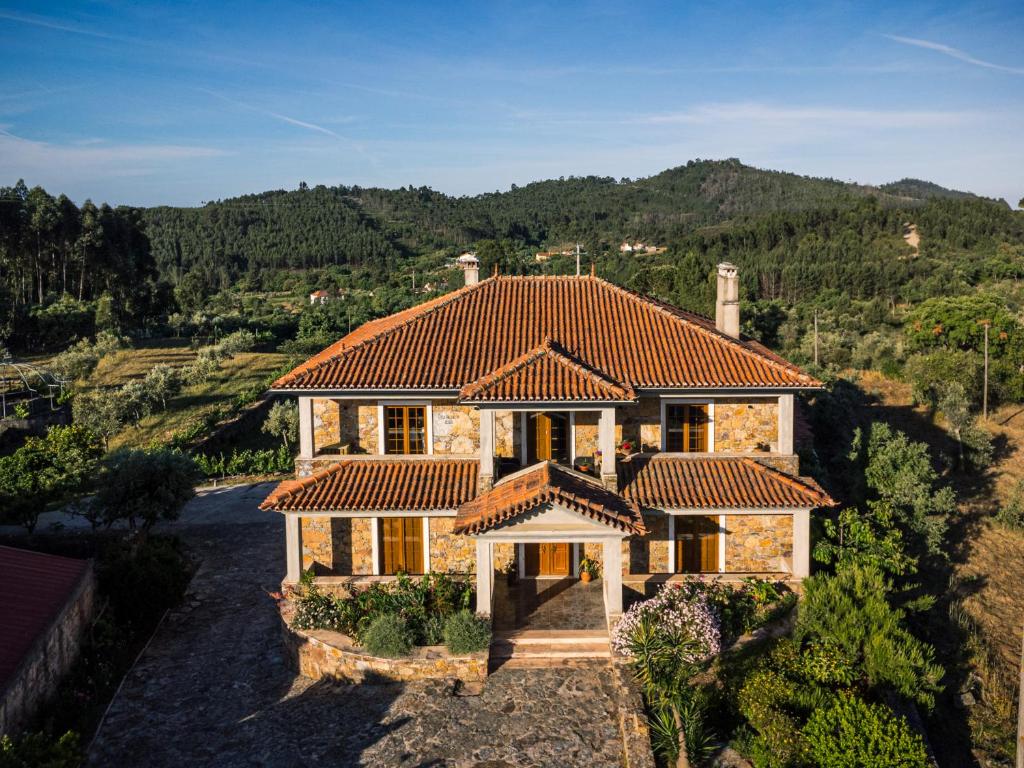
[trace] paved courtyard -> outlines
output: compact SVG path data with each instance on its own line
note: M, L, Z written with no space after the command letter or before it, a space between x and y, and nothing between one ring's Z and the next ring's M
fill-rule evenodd
M114 701L89 754L91 766L284 766L414 766L418 768L543 766L618 766L622 761L617 709L607 668L501 669L489 678L480 696L461 696L443 681L377 685L341 685L311 682L294 674L283 654L276 610L269 594L277 589L283 570L283 522L278 516L255 509L269 486L245 486L206 493L192 502L175 530L203 560L185 606L168 616Z

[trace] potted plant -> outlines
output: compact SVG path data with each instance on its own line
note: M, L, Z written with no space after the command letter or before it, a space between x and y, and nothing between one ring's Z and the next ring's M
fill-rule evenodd
M628 456L632 453L634 449L631 441L625 440L619 445L619 451L624 455Z
M577 469L581 472L589 474L592 473L594 463L592 457L578 457L576 461Z
M600 566L596 561L588 556L584 556L581 560L579 565L580 573L580 580L584 583L588 583L599 575Z

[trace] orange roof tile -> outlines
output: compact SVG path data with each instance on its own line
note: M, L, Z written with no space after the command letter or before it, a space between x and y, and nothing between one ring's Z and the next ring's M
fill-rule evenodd
M367 511L455 509L476 494L479 461L474 459L352 459L334 464L308 477L281 482L260 505L260 509L290 512Z
M619 486L622 496L646 508L706 508L710 509L751 508L811 508L832 506L836 503L811 478L797 478L767 466L752 458L740 457L694 458L656 455L651 457L633 456L618 464Z
M717 331L708 319L633 293L596 277L536 276L501 276L484 280L391 316L367 323L275 382L274 389L301 390L335 389L378 390L432 389L457 390L535 350L546 338L552 338L584 365L615 382L638 388L748 387L818 387L818 381L750 339L734 339Z
M454 533L475 534L485 531L531 510L542 504L552 502L617 529L629 533L642 534L647 532L637 506L603 487L596 479L549 462L544 462L496 483L492 489L465 503L459 508L454 528Z
M536 401L634 401L637 397L631 386L615 382L572 357L549 337L542 344L518 358L462 388L459 399L466 402L501 402L531 400Z

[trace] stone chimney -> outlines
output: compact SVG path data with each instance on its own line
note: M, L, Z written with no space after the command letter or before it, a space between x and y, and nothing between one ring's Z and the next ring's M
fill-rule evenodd
M464 272L465 285L469 286L479 282L479 261L475 253L468 252L460 255L456 261L459 266Z
M718 330L734 338L739 338L740 332L739 285L738 270L736 266L727 262L718 264L716 310L715 325Z

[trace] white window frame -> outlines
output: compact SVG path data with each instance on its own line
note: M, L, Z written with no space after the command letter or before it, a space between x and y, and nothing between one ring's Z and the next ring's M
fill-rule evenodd
M433 415L432 400L388 400L386 401L378 401L377 406L378 436L378 455L387 456L399 456L408 454L386 454L386 431L384 417L384 407L401 406L421 406L425 408L425 438L427 450L425 454L413 454L417 455L434 455L433 434Z
M660 446L662 452L667 452L667 407L671 405L692 404L708 406L708 418L707 453L715 453L715 399L704 397L663 397L660 402Z

